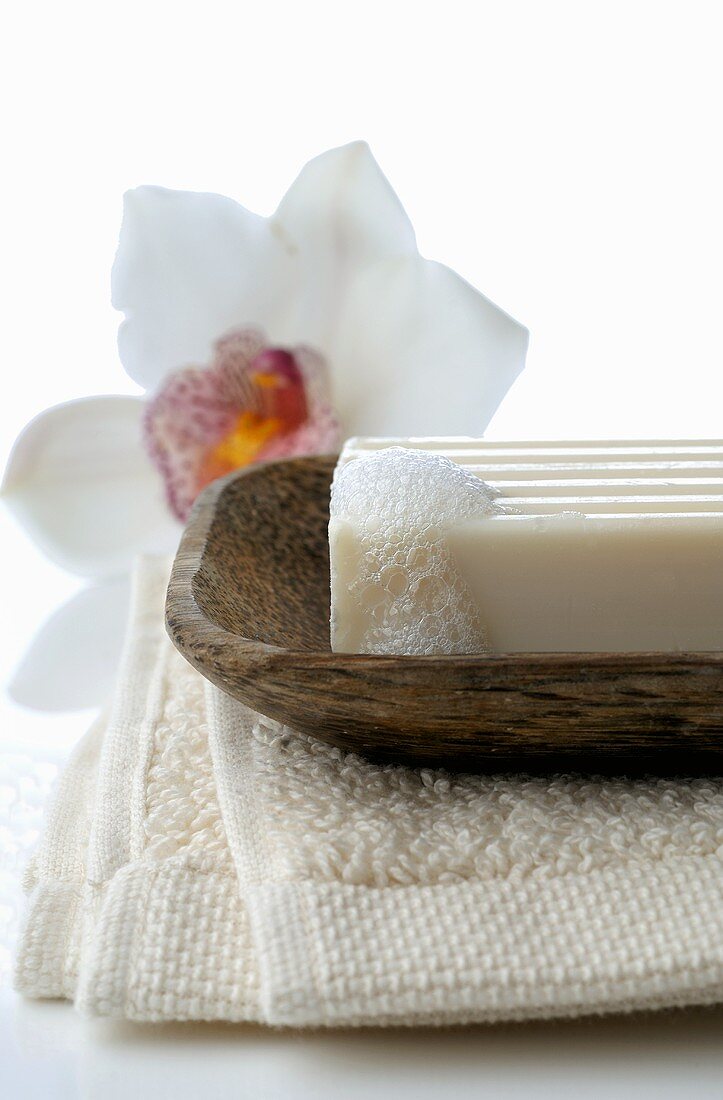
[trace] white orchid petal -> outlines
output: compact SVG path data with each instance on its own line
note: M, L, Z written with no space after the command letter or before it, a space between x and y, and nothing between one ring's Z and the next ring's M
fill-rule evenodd
M21 705L44 711L67 711L102 705L111 692L121 651L130 598L130 583L128 577L112 582L83 589L53 613L39 629L9 683L8 690L12 698Z
M341 305L348 287L363 267L390 257L417 254L414 229L398 198L365 143L357 142L327 152L310 161L302 170L280 204L272 223L289 250L291 283L270 331L278 342L307 342L328 354L338 328Z
M288 251L268 220L251 213L232 200L221 195L174 191L156 187L141 187L126 194L119 245L112 273L112 304L127 316L119 331L119 350L126 372L143 387L154 389L167 372L189 365L203 365L209 360L213 342L229 329L249 322L270 328L277 312L276 303L285 298L285 279L288 273Z
M1 493L30 535L53 561L72 572L93 578L115 576L128 570L137 552L170 552L177 543L180 529L166 508L161 480L143 450L141 424L144 402L142 398L113 396L83 399L46 410L23 430L11 454Z
M416 257L386 261L363 271L348 293L331 362L335 363L333 400L347 434L405 435L481 435L506 392L523 367L529 338L526 330L447 267Z
M336 266L360 267L390 256L416 254L417 250L414 229L400 201L365 142L355 142L321 154L306 164L282 200L273 219L291 239L293 246L305 252L309 249L330 258Z

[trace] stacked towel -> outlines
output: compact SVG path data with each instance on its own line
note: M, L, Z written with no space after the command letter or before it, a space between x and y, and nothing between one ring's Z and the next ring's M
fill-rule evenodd
M173 650L162 628L167 563L148 558L139 567L125 655L112 709L81 741L60 783L42 843L27 873L28 911L17 962L17 986L28 997L69 997L86 1013L141 1020L216 1019L286 1025L442 1024L571 1015L723 1000L723 779L644 780L455 775L439 770L378 766L324 745L254 713L208 684Z

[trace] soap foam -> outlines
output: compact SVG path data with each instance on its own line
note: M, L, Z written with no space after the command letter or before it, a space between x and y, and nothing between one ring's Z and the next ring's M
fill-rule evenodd
M427 655L483 652L487 648L485 632L465 581L456 571L444 535L452 525L508 511L495 503L496 490L442 455L393 446L337 467L332 488L330 516L330 538L332 545L332 642L339 642L335 610L343 585L345 602L351 601L355 616L364 624L362 638L355 643L356 653ZM339 557L334 551L343 543L353 546L354 568L342 578Z

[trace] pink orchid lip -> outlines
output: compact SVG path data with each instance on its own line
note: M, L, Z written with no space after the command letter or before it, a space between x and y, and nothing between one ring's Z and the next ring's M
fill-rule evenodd
M279 429L285 433L297 428L309 418L309 412L303 376L292 353L285 349L270 348L264 350L254 358L249 367L249 377L257 388L255 408L259 415L279 421L283 427Z
M251 375L262 374L272 374L293 382L301 380L301 373L291 352L281 348L267 348L258 354L251 363L250 369Z
M199 491L212 480L255 461L321 452L337 447L340 437L339 425L327 397L325 364L321 356L307 347L289 349L268 345L262 332L248 326L226 334L216 342L214 359L206 368L186 368L170 375L148 405L144 422L145 441L149 456L163 477L168 505L175 516L184 522Z

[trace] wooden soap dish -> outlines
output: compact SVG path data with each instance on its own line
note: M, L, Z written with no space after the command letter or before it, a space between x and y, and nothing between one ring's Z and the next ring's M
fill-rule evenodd
M333 745L382 761L431 764L466 770L577 770L601 772L723 773L723 653L563 653L429 657L338 655L329 647L329 566L327 536L329 488L336 458L326 455L253 466L209 486L195 505L176 556L167 597L167 627L172 640L189 662L222 690L260 712Z

